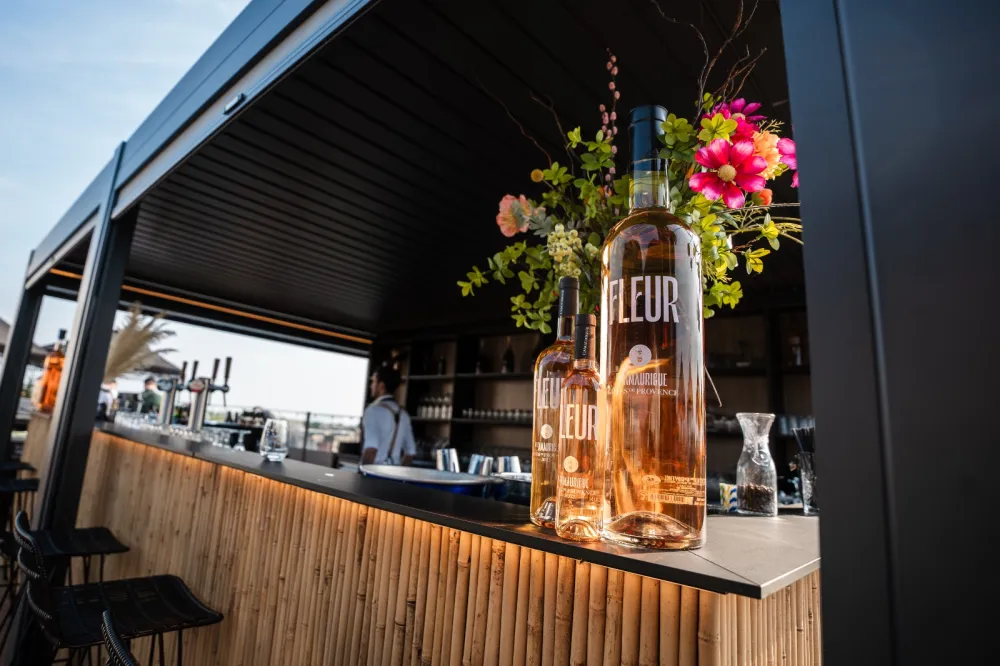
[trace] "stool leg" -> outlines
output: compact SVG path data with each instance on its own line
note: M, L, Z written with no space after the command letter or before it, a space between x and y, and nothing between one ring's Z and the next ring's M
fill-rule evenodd
M106 555L102 553L100 556L100 570L99 577L100 575L99 581L104 583L104 568Z
M183 630L179 630L177 633L177 649L176 662L177 666L182 666L183 660Z
M165 638L161 633L159 644L159 662L161 666L166 666L165 657Z
M148 666L152 666L154 662L155 651L156 641L158 637L158 634L153 634L151 641L149 655L147 661Z

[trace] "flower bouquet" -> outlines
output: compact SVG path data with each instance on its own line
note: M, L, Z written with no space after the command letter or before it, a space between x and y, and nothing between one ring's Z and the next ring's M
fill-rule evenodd
M721 87L714 92L704 92L714 58L708 60L699 82L699 99L693 121L670 113L662 124L660 157L667 161L670 186L669 210L691 227L702 239L704 317L710 317L721 307L735 308L743 296L741 283L735 277L741 267L748 274L763 272L765 256L779 249L783 240L801 243L800 219L778 213L799 204L775 202L768 182L790 174L792 187L799 186L794 140L780 136L784 123L764 116L760 105L737 95L758 57L739 59ZM466 297L490 282L517 281L521 290L511 298L512 317L517 326L550 333L559 277L570 276L579 278L581 312L595 312L600 300L600 251L607 234L628 212L630 175L619 173L617 57L608 53L609 102L599 106L600 126L594 134L584 135L579 127L565 134L566 163L549 159L548 168L532 170L529 178L542 191L537 199L509 193L501 199L495 223L506 237L531 234L487 258L485 270L476 265L458 285ZM536 99L553 112L552 105Z

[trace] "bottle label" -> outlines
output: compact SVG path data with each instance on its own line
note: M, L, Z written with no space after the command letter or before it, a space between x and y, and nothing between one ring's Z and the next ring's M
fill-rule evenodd
M545 377L537 380L536 397L536 407L539 409L557 409L560 403L561 377Z
M658 502L670 504L704 506L706 502L706 482L704 478L647 474L640 476L641 482L638 495L640 501Z
M671 276L641 275L609 281L608 288L609 313L618 324L648 322L679 323L678 304L679 289L677 279Z
M600 503L602 499L600 490L592 486L590 475L579 471L579 462L574 456L567 456L563 462L562 470L558 477L557 495L561 500L585 500L595 503Z
M563 406L560 412L562 420L562 425L560 435L562 439L588 440L597 441L597 405L573 404L568 404Z

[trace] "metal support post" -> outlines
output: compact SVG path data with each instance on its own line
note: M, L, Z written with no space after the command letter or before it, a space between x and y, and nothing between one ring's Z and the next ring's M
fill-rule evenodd
M47 475L40 490L44 501L36 525L41 528L70 528L75 526L94 424L100 388L104 375L105 365L137 214L133 211L125 218L112 221L111 216L115 198L115 182L124 147L121 143L115 157L115 167L99 217L91 237L57 400L49 432L51 457Z
M10 436L18 409L24 374L29 360L36 325L42 299L42 287L37 285L31 288L22 290L19 303L9 333L4 351L0 373L0 435L4 438L2 442L3 449L2 460L8 460L12 457L14 448Z

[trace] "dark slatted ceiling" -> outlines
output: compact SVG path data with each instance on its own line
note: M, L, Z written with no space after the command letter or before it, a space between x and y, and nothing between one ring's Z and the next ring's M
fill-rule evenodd
M551 114L530 97L550 98L567 129L580 125L596 130L597 105L606 99L605 47L619 54L623 117L634 104L658 102L689 116L695 76L701 65L701 47L688 30L663 22L649 2L539 1L384 0L252 107L143 200L128 275L180 289L375 333L459 322L505 321L507 293L484 291L485 298L461 299L455 284L473 262L485 268L485 257L505 245L493 221L500 197L507 192L532 194L527 172L546 161L510 119L498 98L555 160L567 161ZM777 3L762 5L746 40L770 48L746 93L769 103L779 116L788 112ZM662 5L704 25L713 44L719 40L716 24L731 21L732 2L677 3L661 0ZM794 251L772 265L758 286L802 281L800 259ZM627 166L627 142L622 134L620 166Z

